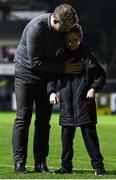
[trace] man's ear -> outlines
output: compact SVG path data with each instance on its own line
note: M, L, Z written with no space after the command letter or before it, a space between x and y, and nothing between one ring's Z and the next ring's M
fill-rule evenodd
M78 40L77 44L80 45L81 41L82 40Z
M53 21L54 24L57 24L58 22L58 20L54 18Z

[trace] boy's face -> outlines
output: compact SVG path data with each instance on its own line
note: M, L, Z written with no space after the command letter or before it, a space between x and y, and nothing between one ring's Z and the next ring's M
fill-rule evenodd
M79 33L74 32L70 32L66 35L65 39L66 43L66 45L70 50L74 50L79 48L81 40L80 35Z

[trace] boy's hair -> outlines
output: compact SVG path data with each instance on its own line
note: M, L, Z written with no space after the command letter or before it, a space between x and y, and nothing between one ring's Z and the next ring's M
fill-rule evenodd
M73 33L78 33L82 41L83 37L83 33L81 25L78 24L72 28L68 33L75 32Z
M67 21L73 24L77 24L79 21L79 19L75 10L71 5L65 3L63 4L62 4L56 7L53 13L53 15L59 22L61 24L65 23Z

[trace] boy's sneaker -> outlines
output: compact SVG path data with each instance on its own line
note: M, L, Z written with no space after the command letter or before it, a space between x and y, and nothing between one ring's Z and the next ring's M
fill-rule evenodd
M106 174L106 170L102 167L103 168L98 168L94 169L95 171L95 175L100 176L102 176Z

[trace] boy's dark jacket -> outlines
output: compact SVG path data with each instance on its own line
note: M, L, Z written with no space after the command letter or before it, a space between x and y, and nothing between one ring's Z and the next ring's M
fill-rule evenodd
M82 72L78 75L72 75L64 74L60 75L59 80L60 78L60 87L59 91L60 101L60 125L69 126L79 126L90 123L93 124L97 123L96 109L95 98L94 100L88 99L86 98L87 92L91 88L92 88L97 92L102 89L105 84L106 80L106 73L97 61L95 56L94 55L85 45L81 44L79 48L77 50L69 51L68 49L64 48L59 49L58 52L57 57L57 61L65 61L74 58L74 62L82 62L84 66ZM55 81L52 81L48 83L48 92L49 94L55 91L56 83Z

